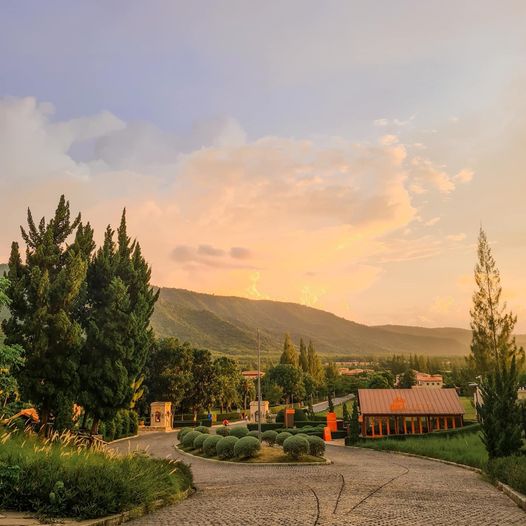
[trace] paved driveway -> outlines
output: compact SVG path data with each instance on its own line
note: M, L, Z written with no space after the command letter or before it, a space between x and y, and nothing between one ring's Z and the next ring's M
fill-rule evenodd
M211 525L239 526L246 525L275 526L367 525L486 526L526 525L526 514L505 496L473 472L440 463L410 457L359 449L329 446L327 454L335 463L328 466L257 466L214 463L180 454L172 449L176 434L156 434L116 444L119 449L148 447L151 453L162 457L171 456L191 463L197 492L185 501L129 523L134 526Z

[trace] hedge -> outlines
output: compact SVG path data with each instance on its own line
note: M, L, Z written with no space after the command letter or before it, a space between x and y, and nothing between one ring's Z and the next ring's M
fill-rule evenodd
M287 438L283 443L283 449L285 453L295 460L299 460L303 456L309 454L309 443L307 438L302 436L292 436Z
M210 436L204 433L202 433L196 437L193 442L193 445L194 449L201 451L203 450L203 445L208 436Z
M223 437L216 435L209 435L203 444L203 451L206 456L212 457L217 455L216 447L219 441L223 439Z
M183 447L188 448L193 448L194 446L194 441L201 433L197 431L190 431L183 436L182 443Z
M322 425L323 427L323 423L318 420L304 420L300 421L295 421L295 427L306 427L311 426L316 427ZM262 431L271 430L280 430L284 429L283 421L282 423L277 422L275 423L261 423L261 427ZM259 427L257 423L248 423L247 426L249 430L255 430Z
M199 427L197 426L211 427L212 423L207 419L203 420L196 420L198 421L190 420L175 420L171 423L173 428L188 427Z
M237 441L234 447L234 451L236 458L243 459L255 457L261 448L261 444L257 438L249 436L245 436Z
M222 426L224 427L218 428L216 430L216 434L221 436L225 436L225 437L230 435L230 431L228 427L226 426Z
M276 439L278 434L276 431L272 430L268 430L262 433L262 441L266 442L268 445L272 447L276 443Z
M307 420L307 416L306 412L302 409L295 409L294 420L303 421ZM281 409L283 410L278 411L276 418L276 422L279 423L279 422L283 423L284 422L285 414L285 410Z
M135 436L138 431L138 416L136 412L132 410L119 410L113 419L101 422L99 425L99 432L107 442L130 436Z
M493 480L497 480L512 487L523 494L526 494L526 456L512 456L493 459L489 461L486 468L489 475Z
M276 443L281 446L287 438L291 437L292 435L291 433L284 431L279 433L278 434L276 438Z
M314 456L323 457L326 447L324 440L322 438L315 436L306 436L309 444L309 453Z
M228 437L223 437L217 442L216 446L216 450L217 456L221 459L230 459L234 457L235 453L234 449L236 444L240 439L236 437L232 436L226 436Z
M246 427L236 426L231 428L230 429L230 436L234 436L240 438L245 437L248 433L248 428Z
M216 414L216 421L217 423L221 423L226 419L230 421L239 420L241 419L241 413L239 412L229 412L225 413L220 413Z

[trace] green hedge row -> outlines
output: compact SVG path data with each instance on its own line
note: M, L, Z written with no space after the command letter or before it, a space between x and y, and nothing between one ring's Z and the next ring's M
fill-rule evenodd
M230 421L239 420L241 419L241 413L239 412L229 412L225 413L220 413L216 414L216 423L222 423L222 421L226 419ZM244 413L248 414L248 411Z
M486 469L489 475L493 480L497 480L512 487L523 494L526 494L526 456L513 456L494 459L489 461Z
M120 410L113 419L99 423L99 432L105 441L110 441L136 435L138 431L138 416L136 412L132 410Z
M295 427L300 428L311 426L312 427L316 427L324 423L318 420L304 420L302 421L294 421ZM284 427L283 423L275 422L277 423L263 423L262 421L261 427L262 431L283 429ZM247 426L249 430L258 430L258 423L248 423Z
M192 427L204 426L205 427L211 427L212 423L207 419L203 419L205 420L196 420L198 421L190 420L175 420L171 423L173 428Z

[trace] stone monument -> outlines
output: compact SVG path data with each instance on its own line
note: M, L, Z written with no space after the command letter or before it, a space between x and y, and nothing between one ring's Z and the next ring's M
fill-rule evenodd
M149 430L156 431L172 431L172 406L171 402L152 402L150 412L150 423Z
M250 401L250 416L249 418L251 422L258 422L258 401ZM269 401L261 401L261 421L264 422L266 421L266 418L269 411Z

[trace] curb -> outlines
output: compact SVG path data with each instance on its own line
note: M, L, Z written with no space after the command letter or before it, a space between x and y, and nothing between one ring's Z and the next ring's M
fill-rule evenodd
M487 477L487 474L483 470L471 466L436 458L404 452L390 450L386 451L382 450L377 450L370 448L363 448L352 446L345 446L353 449L357 449L374 451L380 453L391 453L397 455L412 457L428 460L468 470L483 476ZM526 496L507 485L497 480L493 481L488 476L487 480L494 486L501 491L519 507L525 511L526 511Z
M117 439L109 442L104 442L104 444L109 445L115 444L120 442L132 440L139 438L144 438L142 437L154 435L158 433L163 435L170 434L180 431L177 429L173 429L169 431L158 431L141 434L134 435Z
M276 462L271 463L241 462L220 460L197 456L182 450L176 446L174 446L177 452L192 458L209 462L239 466L246 466L251 467L255 466L259 467L272 466L324 466L333 464L333 461L327 458L326 457L325 462L305 462L301 463L289 462L276 463Z

